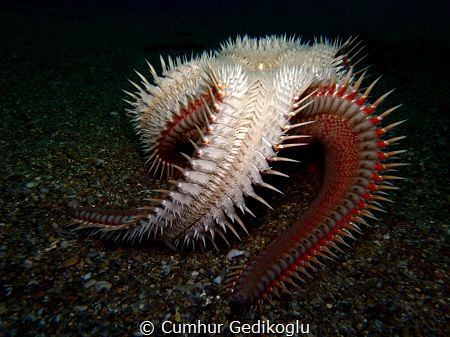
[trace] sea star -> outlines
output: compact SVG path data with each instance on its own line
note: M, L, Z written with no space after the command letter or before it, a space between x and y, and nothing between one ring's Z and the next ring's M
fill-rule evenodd
M371 104L365 103L376 81L363 92L359 93L364 74L356 81L352 72L356 45L353 39L343 43L321 40L307 46L295 38L271 37L256 39L246 37L226 42L219 51L202 55L191 60L162 61L163 77L159 77L149 63L154 85L138 72L142 85L133 84L138 90L136 94L128 93L133 98L131 114L151 165L150 170L168 178L172 185L169 190L159 190L160 198L151 200L152 204L133 211L114 211L75 207L75 220L81 228L96 228L101 232L112 233L123 239L152 238L184 246L208 239L215 245L216 234L224 238L227 231L239 235L233 224L237 224L247 231L235 209L252 214L245 204L244 197L251 197L270 207L268 203L254 192L252 185L262 186L280 192L277 188L263 181L262 177L269 174L285 176L271 168L271 163L292 160L278 155L281 150L320 142L324 151L324 174L322 188L310 206L292 226L243 268L230 274L231 304L234 308L258 305L278 289L286 289L286 283L296 284L291 278L301 279L298 272L308 273L305 268L314 268L311 263L321 263L317 256L328 257L345 236L353 237L351 230L359 231L358 223L365 223L364 217L372 217L371 209L381 209L378 201L387 200L385 191L396 188L386 181L400 177L380 175L381 171L393 169L403 163L386 163L387 159L403 151L382 152L381 149L403 138L380 139L401 121L382 128L376 127L395 107L375 116L371 116L389 92Z

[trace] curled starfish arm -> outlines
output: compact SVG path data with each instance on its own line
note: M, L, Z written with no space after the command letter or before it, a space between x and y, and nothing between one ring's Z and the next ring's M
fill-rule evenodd
M301 128L301 132L311 136L311 142L319 142L324 151L324 175L322 187L315 199L299 219L239 272L234 272L227 281L231 292L230 305L237 311L253 306L257 307L264 301L280 291L287 291L288 285L297 285L296 281L323 264L321 259L331 259L334 255L333 250L340 250L339 244L348 245L343 238L348 237L354 239L353 231L359 232L359 224L365 223L364 217L373 217L372 210L383 211L378 201L388 201L383 192L395 188L387 180L403 178L384 174L382 172L404 164L387 162L390 158L402 151L383 152L383 148L389 146L405 137L397 137L386 140L381 139L396 123L383 128L377 126L394 108L377 116L372 115L385 96L370 105L365 103L373 84L363 93L357 92L361 82L352 83L347 80L348 76L338 83L333 81L321 84L321 88L307 99L312 103L292 120L294 124L310 119L316 121Z

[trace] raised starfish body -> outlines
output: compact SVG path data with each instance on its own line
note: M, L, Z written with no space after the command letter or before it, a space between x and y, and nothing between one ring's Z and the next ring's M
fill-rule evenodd
M128 93L133 99L130 112L154 173L168 177L173 186L167 190L158 190L161 194L160 199L152 199L152 204L133 211L123 212L80 207L75 209L75 221L80 224L79 228L95 228L124 239L152 238L184 245L209 240L213 243L218 234L226 240L225 234L231 232L239 236L236 224L246 230L235 209L251 213L245 203L245 197L254 198L270 207L253 189L253 184L281 192L262 180L266 174L285 175L270 168L273 161L293 161L277 155L282 149L306 145L316 140L323 145L325 158L323 186L309 209L277 240L244 267L230 276L231 304L235 306L258 304L278 289L286 289L286 281L295 284L291 279L312 266L311 262L321 263L316 256L328 257L338 242L343 242L343 235L352 237L351 230L359 230L358 223L364 223L364 216L372 217L370 209L380 209L377 200L388 200L382 191L394 188L384 181L398 177L379 175L381 171L391 169L402 163L384 163L388 158L402 151L384 152L380 149L400 139L380 140L382 136L398 123L382 128L375 126L395 108L375 117L370 116L386 95L369 105L366 101L374 83L363 93L359 93L363 75L355 82L352 73L353 39L343 44L321 41L307 46L294 39L271 37L256 39L246 37L227 42L219 52L204 54L191 60L162 61L163 76L159 77L153 67L149 65L153 78L152 85L141 73L142 85L136 85L137 94Z

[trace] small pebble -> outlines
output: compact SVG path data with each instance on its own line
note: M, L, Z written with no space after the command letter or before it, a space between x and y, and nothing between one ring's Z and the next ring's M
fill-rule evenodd
M88 288L96 284L97 282L96 280L92 279L88 281L84 284L85 289L86 288Z
M23 266L27 269L31 268L33 264L34 263L30 260L26 259L23 264L25 265Z
M98 292L100 292L105 289L108 290L110 289L112 285L109 282L105 281L100 281L95 284L95 290Z
M222 282L222 276L221 275L217 276L217 277L213 279L213 281L215 284L220 285Z
M92 274L93 273L89 272L87 273L81 277L83 279L81 280L87 281L91 278Z
M233 249L227 254L227 258L231 260L232 259L236 257L243 256L241 255L245 255L246 252L244 251L239 250L235 249Z
M87 305L78 305L80 306L75 306L74 309L76 311L83 312L81 311L86 311L88 307Z
M377 282L376 287L379 288L383 287L383 283L384 284L382 279L381 279Z
M172 266L168 264L164 261L163 261L162 265L161 270L165 275L169 274L171 272Z
M68 241L63 240L63 241L60 242L60 247L63 249L67 248L70 245Z
M73 257L69 258L69 259L65 261L64 266L66 267L70 267L76 265L78 262L78 258L76 257Z
M382 333L383 331L383 323L379 320L375 320L375 325L378 331L378 332Z

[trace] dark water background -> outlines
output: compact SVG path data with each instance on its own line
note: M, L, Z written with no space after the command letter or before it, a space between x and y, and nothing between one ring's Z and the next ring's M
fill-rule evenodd
M274 306L268 305L262 317L282 324L295 320L310 324L312 334L318 336L445 336L449 334L448 222L449 214L448 156L449 94L449 8L444 3L308 1L285 2L265 1L238 3L227 1L202 2L172 1L166 3L142 1L1 1L0 9L0 336L114 336L139 335L139 323L144 320L194 322L198 320L225 324L231 320L225 292L219 285L227 267L245 261L228 261L227 254L233 247L253 256L284 227L293 221L307 204L310 191L307 184L279 182L288 197L267 196L276 211L257 210L257 219L246 218L251 233L241 241L232 240L230 249L223 244L219 252L209 249L205 253L188 251L174 252L163 247L116 245L71 232L64 224L68 222L67 197L75 194L82 204L119 208L136 207L158 183L147 176L138 144L125 114L122 89L131 90L128 78L136 79L133 69L147 73L145 58L158 67L159 55L179 56L219 48L219 43L238 34L256 36L287 33L310 38L321 35L333 37L359 35L366 43L372 78L383 75L374 95L397 88L385 107L404 104L391 120L409 119L396 133L408 136L402 145L409 151L403 158L412 165L401 171L408 179L392 197L397 203L386 205L387 214L382 214L336 262L330 263L301 289L276 301ZM258 316L247 315L237 319L254 319Z

